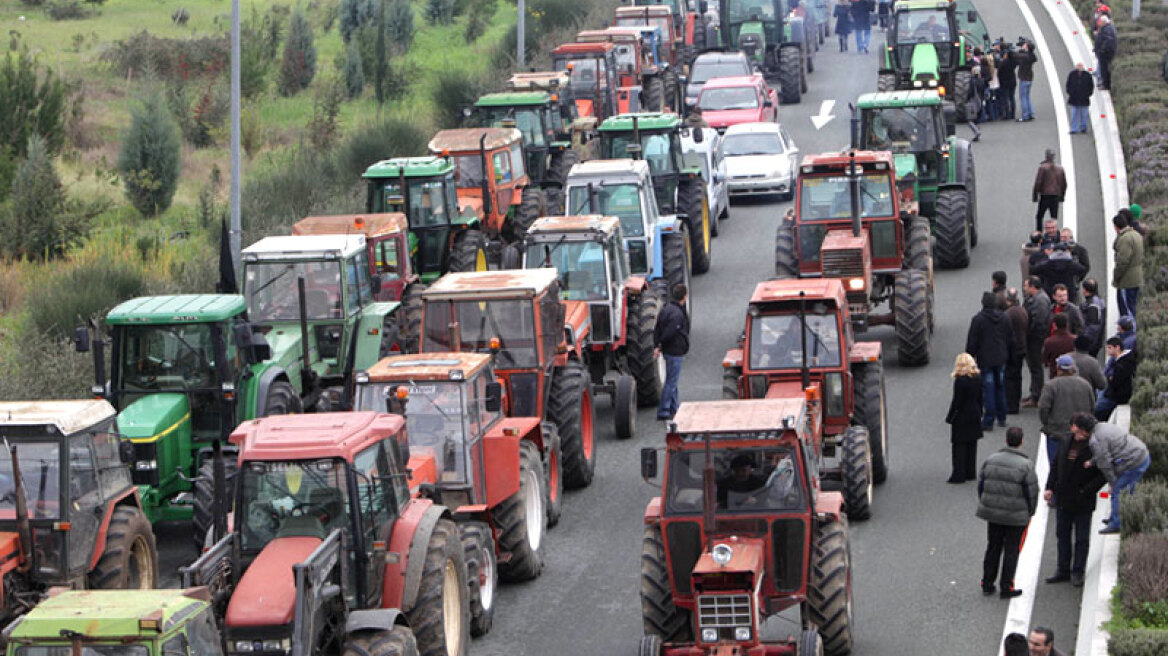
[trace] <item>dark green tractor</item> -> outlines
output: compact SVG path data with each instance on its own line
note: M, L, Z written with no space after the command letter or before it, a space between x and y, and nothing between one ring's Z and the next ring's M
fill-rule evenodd
M797 4L796 0L721 0L720 5L720 45L723 49L744 52L764 74L778 77L780 101L784 104L798 103L808 88L806 75L814 70L814 55L818 38L813 20L809 22L792 11Z

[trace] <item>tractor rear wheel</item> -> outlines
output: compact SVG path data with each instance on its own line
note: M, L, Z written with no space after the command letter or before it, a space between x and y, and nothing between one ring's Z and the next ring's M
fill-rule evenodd
M547 455L543 460L545 485L546 489L545 504L547 508L548 528L554 527L559 523L562 513L563 489L562 454L560 438L556 427L551 422L541 422L541 428L546 446Z
M461 542L463 547L467 571L468 594L470 614L470 633L472 637L479 637L487 634L492 629L498 579L497 559L493 535L490 527L484 522L465 522L459 524Z
M498 541L499 550L510 555L509 561L499 564L499 577L507 581L517 581L533 579L539 576L543 563L542 543L547 523L547 516L544 506L546 491L541 460L534 444L528 441L521 441L520 454L519 490L496 507L493 512L493 520L499 530Z
M399 625L387 630L363 631L347 636L345 640L342 656L419 656L418 644L414 635L409 627Z
M872 465L872 481L879 484L886 481L888 470L887 429L887 413L882 361L859 364L855 370L854 401L854 413L857 422L867 428Z
M817 630L811 629L805 629L802 633L800 640L800 645L796 656L824 656L823 641Z
M688 60L684 63L692 67L693 60L699 55L705 51L707 46L707 36L708 22L704 16L699 16L693 30L693 42Z
M967 97L971 81L971 71L957 71L954 76L954 82L952 92L949 97L956 99L963 99ZM956 104L956 121L960 123L968 120L966 108L966 104L963 100L959 100Z
M899 363L903 366L922 366L928 363L930 355L928 320L929 303L928 294L928 282L924 273L920 271L906 270L896 274L893 304Z
M659 112L663 111L664 99L664 85L662 79L658 77L652 77L644 80L644 86L641 92L641 99L642 111L653 112Z
M700 174L692 177L682 179L679 183L677 191L679 208L686 214L692 253L691 271L696 275L706 273L710 268L712 256L711 231L711 220L708 202L705 192L704 181Z
M848 427L840 438L840 462L842 473L843 492L847 515L852 520L868 519L871 515L872 491L873 483L871 473L871 453L869 447L869 435L866 427L853 425Z
M637 402L636 380L632 376L622 375L616 379L613 395L613 408L615 433L618 439L630 439L635 437Z
M683 609L679 609L674 603L668 568L660 526L648 526L643 533L641 563L641 600L644 631L647 636L655 636L664 642L684 642L692 639L692 633L689 614Z
M421 656L465 656L469 649L470 635L470 613L467 595L467 571L463 547L458 527L449 519L439 519L429 537L417 597L412 608L404 609L414 632Z
M837 520L820 523L816 531L811 578L809 584L807 604L811 621L817 627L823 642L823 652L829 656L846 656L851 653L853 644L852 625L852 597L850 549L847 520L841 517Z
M908 227L905 250L905 268L929 272L931 268L931 239L928 221L924 218L918 216L911 220Z
M779 97L782 104L797 104L801 101L802 87L801 53L798 46L785 46L780 48L778 58Z
M280 380L272 383L268 391L264 409L264 416L268 416L292 414L298 414L303 411L301 399L291 384L286 381Z
M422 294L427 287L418 281L407 286L403 293L401 301L401 326L399 332L399 342L403 353L417 353L420 344L422 325Z
M741 367L724 368L722 388L723 392L722 399L736 400L740 398L739 387L739 383L741 375Z
M776 230L775 247L775 275L779 278L798 278L798 263L795 251L795 240L793 227L785 222L781 222Z
M488 258L487 254L488 240L484 233L476 229L467 229L458 234L455 238L449 257L449 272L488 271Z
M515 224L511 230L516 241L520 241L533 223L542 216L546 215L547 203L543 190L529 185L521 191L521 203L515 212L514 218Z
M626 360L630 373L636 379L637 402L640 407L654 406L659 402L664 380L664 359L655 353L654 334L658 315L663 306L664 299L650 289L645 289L641 294L628 296L626 325L625 329L626 341Z
M664 298L667 303L671 292L677 284L683 284L690 290L691 260L691 244L688 233L688 229L683 225L680 232L672 233L663 233L662 238L662 278L665 282ZM689 302L687 301L687 313L689 310Z
M968 203L970 234L970 249L975 248L978 244L978 226L977 203L976 176L974 160L972 150L967 148L966 151L966 176L963 181L966 189L968 190Z
M638 656L662 656L663 652L663 644L661 638L656 635L643 635L638 647Z
M106 533L104 549L94 568L89 574L89 588L104 590L121 589L128 590L147 590L155 588L158 580L158 558L155 538L149 520L139 508L132 506L118 506L113 511Z
M943 269L966 268L970 262L970 253L968 195L968 189L948 188L940 190L936 200L934 220L934 232L936 239L936 253L938 265Z
M207 459L201 464L194 485L193 516L192 520L193 528L192 538L197 553L202 553L203 548L210 545L209 535L214 521L214 504L213 459ZM224 465L225 489L227 496L224 500L225 506L221 512L231 513L234 497L231 493L232 489L230 479L238 469L236 460L225 455L223 459Z
M664 107L663 111L669 111L680 114L682 113L681 107L684 94L679 92L678 78L676 72L671 69L665 71L661 78L664 86Z
M879 74L877 82L877 91L882 92L893 91L896 87L896 78L895 74Z
M593 479L596 461L596 445L594 437L594 412L588 372L580 363L572 361L553 370L553 379L547 404L547 416L558 428L564 461L562 465L565 486L569 488L587 487Z

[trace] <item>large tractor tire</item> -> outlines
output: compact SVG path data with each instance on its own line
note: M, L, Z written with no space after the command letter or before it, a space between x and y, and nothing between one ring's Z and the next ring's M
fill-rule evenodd
M493 535L490 526L482 522L465 522L459 524L461 542L463 547L467 573L470 620L470 633L472 637L479 637L487 634L492 627L495 608L498 579L498 564Z
M680 232L674 233L664 233L662 237L662 274L664 282L663 298L667 304L672 288L678 284L684 284L687 289L691 289L690 279L692 267L691 259L691 243L687 229L683 226ZM691 309L687 301L687 312Z
M549 422L542 422L541 427L547 453L543 461L545 485L546 489L545 500L548 529L557 526L562 516L563 492L562 449L559 435L555 425Z
M803 89L803 78L800 47L796 46L785 46L780 48L778 58L779 95L781 104L798 104L801 100Z
M647 289L640 294L628 296L625 333L626 337L626 359L630 373L636 381L637 402L640 407L654 406L659 403L665 376L664 358L655 353L654 336L657 319L665 300L651 289Z
M612 411L614 422L614 431L617 438L623 440L635 438L637 403L637 384L635 379L628 375L621 375L616 378L612 395Z
M693 60L705 51L707 46L707 38L708 22L704 16L698 16L697 22L694 26L693 37L693 42L688 60L684 63L688 66L692 67Z
M565 186L570 170L579 160L579 155L573 150L568 148L552 154L548 177L553 184L558 186L554 194L549 189L548 194L548 213L556 215L565 214L567 199L565 195Z
M936 239L936 257L938 266L945 269L966 268L970 262L970 253L968 195L967 189L947 188L941 190L937 195L934 220L934 235Z
M906 237L905 254L905 268L928 272L932 270L931 238L928 220L918 216L913 218L909 224Z
M94 568L89 574L89 585L90 589L109 590L117 589L128 590L145 590L154 589L158 580L158 556L155 538L149 520L139 508L132 506L120 506L115 508L108 524L104 548Z
M739 384L742 372L740 367L725 368L723 373L722 394L722 399L733 400L740 399Z
M565 486L572 489L587 487L593 479L596 462L596 445L594 431L595 421L589 374L584 366L576 362L570 362L553 370L553 379L547 405L547 418L556 425L560 437L563 460L562 466Z
M457 525L447 519L439 519L431 533L427 545L417 597L412 607L404 610L416 638L421 656L464 656L469 652L470 634L470 617L467 574L463 545Z
M536 220L547 213L547 201L544 191L531 185L523 189L521 193L521 203L515 212L515 224L512 231L514 236L517 241L521 239Z
M519 490L494 509L493 520L499 530L498 545L500 550L511 555L507 561L499 563L499 577L506 581L517 581L534 579L541 573L543 562L542 546L547 526L545 503L546 487L539 452L531 442L523 441L520 445L520 461Z
M867 428L872 466L872 479L874 483L881 484L886 480L888 472L887 419L886 397L882 361L859 364L854 371L854 413L856 421Z
M978 224L977 201L976 173L972 149L967 148L965 152L966 163L965 168L966 175L963 181L968 194L968 203L970 234L970 248L976 248L979 240Z
M674 70L669 69L662 74L661 78L664 88L663 101L664 107L663 111L668 111L680 114L684 114L682 107L684 99L684 91L680 91L679 80L677 74Z
M895 74L879 74L877 82L877 91L882 92L893 91L896 87L896 78Z
M642 111L651 112L659 112L663 111L664 103L664 84L661 78L657 77L652 77L644 80L644 85L641 92L641 99Z
M793 226L781 222L776 230L775 247L775 275L779 278L798 278L798 263L795 248L795 240Z
M301 399L291 384L286 381L281 380L273 383L269 388L264 406L264 416L295 414L303 412Z
M823 641L817 629L805 629L801 634L799 648L796 654L799 656L824 656Z
M641 601L644 630L645 635L657 636L664 642L686 642L692 640L693 635L688 612L676 606L673 599L668 567L660 527L655 525L644 528L642 545L641 566Z
M685 213L691 244L691 269L693 274L700 275L709 271L712 257L711 217L703 179L699 176L684 179L680 182L677 191L679 208Z
M896 276L893 303L899 362L902 366L922 366L928 363L930 354L928 319L929 304L927 279L923 272L912 270L900 271Z
M949 97L955 99L956 119L958 123L964 122L968 120L965 99L968 95L971 82L971 71L957 71L954 76L954 81L953 88Z
M455 239L449 257L449 271L454 272L481 271L488 271L488 240L484 233L476 229L467 229L458 234Z
M346 637L342 656L419 656L418 644L413 633L408 627L399 625L387 630L362 631Z
M197 553L202 553L203 548L210 545L209 535L214 521L214 502L213 459L207 459L201 464L194 485L193 514L192 523L193 527L192 538ZM226 496L222 512L227 513L232 512L234 496L232 492L231 480L238 468L236 459L223 455Z
M840 463L842 475L842 489L847 514L850 520L862 520L870 518L873 493L872 466L868 432L865 427L852 425L848 427L840 439Z
M402 295L400 312L402 320L399 332L399 340L403 353L417 353L419 350L422 331L422 294L425 290L426 286L418 281L407 286Z
M656 635L643 635L638 647L638 656L661 656L664 652L664 647L661 638Z
M828 656L846 656L851 653L853 647L851 565L847 522L843 517L835 521L822 522L817 526L807 604L811 622L817 627L823 642L823 652Z

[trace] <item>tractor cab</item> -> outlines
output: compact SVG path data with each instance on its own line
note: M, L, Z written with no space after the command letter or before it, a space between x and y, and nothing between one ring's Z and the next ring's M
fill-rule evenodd
M292 235L332 235L365 234L370 276L381 278L381 290L374 295L378 301L401 301L406 287L420 279L412 265L410 254L417 249L416 239L411 234L405 213L374 213L363 215L337 215L306 217L292 226Z
M569 141L573 138L573 125L578 116L575 104L567 97L570 93L571 76L568 71L548 71L538 72L514 73L507 82L508 91L519 93L526 92L544 92L548 94L548 122L554 132L554 140Z
M600 127L601 142L601 158L606 159L642 159L648 163L653 180L658 206L666 213L673 214L679 212L676 201L678 185L683 174L700 170L700 162L687 156L681 142L682 132L689 129L682 126L681 119L674 113L640 113L623 115L606 120Z
M948 156L949 137L955 130L953 111L947 111L940 94L933 90L901 91L861 95L856 105L860 115L859 149L875 151L889 151L893 153L898 184L901 191L908 189L907 199L919 199L917 186L935 187L941 176L941 168Z
M585 30L578 33L576 39L578 43L614 43L614 54L619 86L622 90L642 86L644 77L657 74L662 67L660 48L661 37L659 29L653 26L625 27L621 26L592 30Z
M559 273L561 297L565 300L586 302L591 306L606 308L620 296L619 291L629 274L628 259L622 244L620 220L612 216L586 215L540 218L532 227L524 244L522 255L523 267L527 269L552 268ZM611 317L606 317L603 327L593 323L593 334L612 334ZM619 302L615 314L620 315ZM598 312L594 309L591 316L596 317Z
M522 133L527 175L537 186L548 189L562 190L563 178L576 158L573 147L570 123L566 125L561 111L555 105L559 97L546 91L511 91L484 95L476 102L471 115L471 122L479 126L492 128L515 127Z
M971 52L974 45L989 49L988 33L972 5L967 4L962 12L962 21L958 17L958 3L954 0L896 0L886 38L886 43L878 77L878 89L883 92L898 89L935 89L948 96L957 99L956 112L959 120L965 120L965 97L968 92L972 65Z
M675 67L679 66L674 19L670 7L658 6L632 6L616 7L613 26L620 28L629 28L639 30L644 41L650 45L653 62L662 67L666 66Z
M466 128L441 130L429 141L428 148L432 155L451 159L455 167L455 178L458 201L465 208L470 208L479 219L488 237L495 238L505 234L511 241L522 236L522 225L528 225L536 216L519 216L525 189L532 185L527 169L523 133L515 128L492 128Z
M553 67L556 72L567 71L570 75L570 84L566 94L575 103L578 115L582 117L593 117L600 121L619 113L618 96L617 68L614 45L610 43L567 43L559 46L552 50Z

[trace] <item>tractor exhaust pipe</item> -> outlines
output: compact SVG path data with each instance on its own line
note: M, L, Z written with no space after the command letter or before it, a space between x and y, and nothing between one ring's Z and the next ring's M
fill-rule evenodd
M490 188L488 180L487 158L485 146L486 134L484 133L480 138L480 157L482 176L481 186L482 202L484 221L488 223L492 210L492 204L490 196Z
M301 338L301 348L302 366L301 370L302 390L306 395L312 387L314 377L310 365L309 337L307 319L305 279L302 275L297 282L299 318Z
M860 236L862 227L861 216L861 203L860 184L862 177L862 171L858 166L855 160L855 150L849 151L849 159L847 175L849 180L849 187L851 203L852 232L854 237Z
M17 569L22 574L29 572L33 568L30 556L33 552L32 547L33 543L22 472L19 464L18 449L17 445L10 445L10 451L15 499L14 500L16 524L17 530L20 540L20 557L21 561Z
M409 223L411 211L410 198L409 190L404 170L404 166L399 167L399 185L401 189L402 197L402 204L407 220L407 224Z
M806 297L805 291L800 290L799 295L799 306L801 349L801 379L802 387L805 391L810 385L810 380L807 355L807 333L805 297Z
M598 204L596 201L596 192L594 183L590 182L587 185L589 214L598 214L597 208Z
M213 510L212 539L211 544L217 544L226 533L226 509L228 505L226 501L227 490L225 464L223 459L222 444L221 440L215 440L212 445L213 497L212 512Z
M850 117L850 149L854 151L859 148L860 140L860 117L853 103L849 103Z

